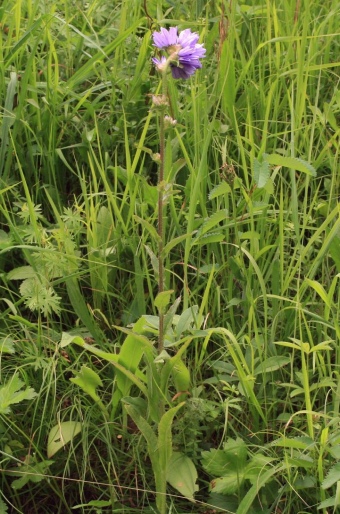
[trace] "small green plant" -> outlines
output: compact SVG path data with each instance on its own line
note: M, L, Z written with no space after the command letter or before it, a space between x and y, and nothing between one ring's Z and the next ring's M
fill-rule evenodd
M211 500L214 503L220 494L225 496L224 505L220 500L219 505L226 508L232 505L237 505L237 514L241 514L250 511L250 507L255 500L264 508L270 507L274 500L278 487L275 481L275 475L281 467L275 463L275 459L267 455L260 451L252 454L246 443L240 438L235 439L228 439L223 445L223 449L214 449L202 452L202 460L203 468L211 475L215 477L210 483L210 489L212 493Z

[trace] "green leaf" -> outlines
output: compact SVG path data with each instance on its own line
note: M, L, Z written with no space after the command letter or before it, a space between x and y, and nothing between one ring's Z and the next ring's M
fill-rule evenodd
M258 188L262 188L265 187L269 179L270 175L270 169L268 161L264 158L262 162L261 162L256 159L254 159L253 168L254 176L254 180Z
M239 236L240 240L248 240L252 241L259 240L261 239L261 235L258 232L254 231L247 231L245 232L239 232Z
M255 376L262 373L271 372L275 371L286 365L290 363L291 359L290 357L280 356L274 356L266 359L260 364L255 368L254 373Z
M315 465L314 459L311 457L307 455L305 455L300 452L299 452L296 457L287 457L286 460L287 464L291 467L301 467L307 469L313 468ZM294 487L296 487L296 483L294 481Z
M13 354L15 353L14 343L13 339L9 336L0 339L0 354L4 353Z
M18 490L25 486L28 482L38 483L45 479L45 476L48 470L49 466L53 464L53 461L47 460L37 462L35 456L27 455L23 463L19 466L18 471L11 471L11 475L17 476L21 477L13 481L11 485L13 489Z
M163 310L169 304L171 297L172 293L173 295L174 290L167 290L169 291L164 291L158 294L155 299L154 304L157 308Z
M118 363L131 373L135 374L146 348L152 349L152 346L149 340L144 336L140 335L144 328L145 324L144 318L142 316L134 325L132 330L122 344L118 358ZM131 381L127 375L121 373L117 368L117 385L123 396L127 396L132 385Z
M147 395L147 390L144 385L141 381L141 378L144 379L143 374L136 369L133 373L123 365L118 362L118 360L121 355L103 351L96 347L96 346L85 343L79 336L73 340L76 344L93 354L109 362L114 366L117 371L126 377L129 381L137 386L143 393ZM136 334L136 341L141 342L140 346L145 346L145 341L149 341L146 338L140 335ZM122 329L122 327L114 327L118 328L124 332L131 333L126 329Z
M340 505L340 481L338 481L336 485L336 489L335 496L333 496L322 502L320 504L318 507L318 509L322 508L331 507L339 507ZM335 512L335 510L332 511Z
M326 476L321 485L322 489L327 489L332 486L337 482L340 481L340 463L336 463L328 472L327 476Z
M225 472L224 476L212 480L210 485L213 492L227 495L231 495L238 492L243 484L244 480L244 470L229 469L231 470Z
M96 393L96 388L102 386L102 381L97 373L91 369L84 365L83 365L76 378L72 378L69 380L78 385L86 392L91 395L97 396Z
M139 408L138 409L130 403L126 403L125 406L126 411L133 420L144 437L146 441L148 446L148 450L151 462L154 467L154 464L157 470L158 466L157 464L158 460L157 455L158 454L157 437L149 423L144 419L140 413Z
M85 504L79 504L72 507L71 506L72 511L74 509L79 509L85 507L94 507L98 508L107 507L112 507L112 503L109 499L109 501L105 500L92 500Z
M236 89L235 56L235 45L234 38L227 38L223 41L219 50L220 54L218 65L219 70L217 84L218 95L221 99L222 111L227 112L230 119L234 119L235 106L237 87Z
M68 333L69 332L62 332L62 335L60 345L61 348L64 348L70 344L73 343L81 345L84 341L84 340L81 336Z
M4 231L5 230L0 229L0 249L2 250L12 246L13 242L11 235ZM2 192L3 191L0 191L0 195ZM1 510L0 512L1 514Z
M97 342L102 342L106 340L105 335L94 320L88 309L87 305L84 299L84 296L80 288L79 282L76 276L72 275L65 277L65 282L68 296L74 311L81 321L92 335Z
M0 387L0 414L8 414L10 411L10 406L21 402L25 400L30 400L36 397L37 393L32 388L28 387L26 389L22 389L25 385L23 381L20 380L17 374L14 374L11 379L9 379L7 383Z
M51 429L48 437L47 452L47 456L50 458L57 452L65 446L68 442L72 441L75 436L81 432L82 427L82 423L73 421L66 421L58 424Z
M197 232L196 239L200 238L205 234L209 232L212 228L216 227L216 224L219 228L219 224L229 218L229 214L227 210L225 209L221 209L216 212L208 218L204 219L203 223Z
M37 275L32 266L23 266L12 269L7 275L7 279L10 280L24 280L30 278L35 278L36 276Z
M337 272L340 272L340 234L336 234L331 241L329 245L329 253L333 260L336 266L337 270Z
M336 444L330 448L328 448L328 450L330 454L334 459L339 460L340 460L340 444Z
M61 297L57 296L53 288L48 286L46 282L44 283L39 280L38 275L37 277L24 280L20 286L19 290L25 302L25 305L33 311L39 310L46 317L53 312L59 315L61 309L60 304Z
M8 510L8 506L6 505L0 495L0 514L7 514Z
M8 143L9 139L10 132L10 128L13 123L15 119L15 115L13 112L14 98L16 93L18 77L16 72L10 72L10 79L7 90L5 101L4 109L4 113L2 116L2 123L0 127L0 176L2 176L3 169L6 158L6 154L9 147Z
M147 443L149 457L151 462L152 468L154 475L156 487L156 493L160 493L156 497L157 506L160 512L165 512L166 500L166 469L163 468L163 464L159 457L159 446L157 437L149 423L146 420L134 406L128 403L125 407L127 412L131 417L143 435Z
M263 156L270 165L280 166L289 168L298 171L302 172L314 177L316 176L316 171L314 167L309 163L299 158L293 157L287 157L277 154L264 154Z
M314 289L328 308L331 308L331 301L326 292L322 284L321 284L315 280L312 280L307 277L306 276L305 280L308 285Z
M177 338L180 338L183 333L191 328L191 327L196 321L198 313L199 310L197 305L193 305L195 306L190 307L184 311L183 312L180 316L176 324L175 332Z
M135 410L142 418L146 418L147 417L148 409L148 403L145 399L140 396L129 396L122 398L122 401L126 407L126 405L131 405Z
M166 257L173 248L180 243L185 240L192 236L192 234L184 234L182 235L172 239L166 244L163 250L163 256Z
M197 475L197 471L195 466L191 459L185 455L179 452L173 452L168 465L167 474L167 482L189 500L194 500L194 493L200 488L196 485Z
M166 474L172 453L172 426L173 420L178 411L182 408L185 403L184 401L178 405L170 409L164 413L159 423L158 428L158 442L159 462L162 472Z
M323 501L318 505L317 509L319 510L321 509L325 509L329 507L339 507L340 505L339 501L337 500L336 496L333 496ZM334 510L333 511L334 513Z
M297 344L284 341L275 341L274 344L281 346L282 346L298 350L301 350L301 346L300 346Z
M226 182L221 182L221 183L214 187L210 193L209 194L209 200L211 200L222 195L223 195L227 194L231 192L231 188L229 184Z
M257 496L260 489L267 483L272 480L275 474L281 472L284 468L277 465L265 472L260 474L257 480L247 492L241 501L237 509L236 514L247 514L252 504Z
M238 474L245 467L247 459L247 447L244 441L237 437L236 440L230 439L226 442L222 450L211 449L210 451L202 451L203 465L204 469L213 476L221 477L230 476L233 483L235 473ZM227 486L227 484L223 484L222 487ZM214 491L218 493L222 491Z
M176 311L181 301L181 297L178 297L169 308L164 317L164 330L166 334L168 328L172 325ZM159 324L159 320L157 326L158 329Z
M151 223L146 220L143 219L136 215L134 215L134 219L143 226L143 228L147 230L154 241L157 242L159 241L159 236L157 230Z
M177 392L184 392L188 390L191 382L190 371L181 359L177 359L175 364L172 368L171 374L173 378L175 387Z
M304 436L300 437L298 437L292 438L282 437L277 439L270 443L270 446L278 447L291 448L300 449L302 450L311 449L314 445L315 447L315 443L311 438Z
M158 279L159 271L159 261L157 257L148 245L144 245L145 248L150 258L150 259L154 274L156 280Z
M215 243L223 241L225 237L221 232L214 232L212 233L204 234L204 235L194 239L192 243L192 246L197 245L206 245L211 243Z
M260 453L254 455L247 465L245 469L245 479L249 479L252 484L256 482L260 474L264 472L267 469L269 469L269 463L273 462L273 458L268 457Z

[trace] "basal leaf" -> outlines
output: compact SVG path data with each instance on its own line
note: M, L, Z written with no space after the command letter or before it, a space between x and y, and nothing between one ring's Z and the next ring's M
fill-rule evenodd
M47 455L49 458L51 457L73 439L76 435L80 433L82 428L82 423L74 421L66 421L58 424L53 427L50 431L48 438L47 451Z
M230 462L236 465L238 469L246 464L247 457L247 453L248 453L246 444L241 438L237 437L236 439L229 439L224 445L223 451Z
M239 473L241 469L245 467L247 458L247 448L245 442L238 438L235 440L230 440L225 443L224 449L219 450L213 449L209 451L203 451L202 453L204 469L213 476L221 477L226 476L235 472Z
M172 426L173 420L178 411L183 407L184 403L183 402L172 408L163 414L158 425L158 444L159 460L162 471L166 473L170 460L172 453Z
M226 495L230 495L235 493L239 490L242 485L244 481L244 471L230 470L225 473L223 477L215 478L217 479L212 480L210 485L211 489L214 493L221 493Z
M179 452L173 452L167 470L167 482L189 500L194 500L194 493L199 490L197 484L196 486L197 474L196 467L190 458Z

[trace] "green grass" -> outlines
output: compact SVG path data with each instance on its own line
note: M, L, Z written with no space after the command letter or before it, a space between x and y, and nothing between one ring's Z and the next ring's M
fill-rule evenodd
M166 170L175 190L167 207L166 287L180 300L178 314L190 308L195 319L183 337L194 338L182 356L191 376L190 396L173 425L173 448L191 458L199 473L195 505L168 486L168 512L212 512L211 503L225 512L249 513L336 512L339 505L340 305L340 169L339 165L340 61L339 4L334 0L241 1L228 3L216 0L90 2L3 0L0 9L0 258L1 265L0 364L0 460L2 500L10 513L57 512L155 512L155 482L145 440L120 403L113 409L117 396L117 367L76 344L61 346L62 333L76 334L104 352L118 355L126 336L121 330L145 315L156 315L157 282L151 256L157 254L157 165L153 154L158 152L157 117L151 109L151 96L159 91L159 78L152 65L152 31L174 24L197 31L208 52L201 70L189 81L172 81L169 86L170 111L178 125L166 133ZM47 453L48 432L57 424L67 421L82 422L82 432L49 459ZM96 391L111 416L108 421L94 399L71 380L84 366L94 371L102 380ZM237 487L206 460L216 454L226 464L231 440L241 455ZM4 389L16 372L22 383L22 396L8 404ZM261 464L257 482L247 467L258 459ZM233 188L226 186L227 170L236 172ZM215 479L226 485L219 493L208 487ZM151 368L146 356L141 361L139 374ZM170 378L169 399L177 393ZM33 388L37 395L29 399L28 388ZM141 395L135 385L129 395Z

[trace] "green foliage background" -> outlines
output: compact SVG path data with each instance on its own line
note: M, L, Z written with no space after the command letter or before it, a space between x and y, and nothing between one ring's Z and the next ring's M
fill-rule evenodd
M94 512L154 512L154 484L146 445L139 431L120 408L112 412L117 376L111 364L75 345L61 346L62 337L79 337L104 351L118 354L125 336L119 329L137 321L143 315L157 315L154 299L158 291L151 259L157 250L153 231L157 222L157 118L151 109L150 96L159 90L159 78L151 63L153 30L172 25L197 31L208 52L201 70L189 81L170 83L171 113L178 123L167 135L166 150L168 180L175 184L176 194L170 198L165 232L171 249L166 260L167 285L181 301L181 311L191 308L196 322L187 325L194 339L184 358L191 375L190 394L174 425L173 446L190 457L200 472L196 505L168 490L171 512L213 512L211 504L225 512L336 512L339 501L339 398L340 169L339 164L340 62L339 3L335 0L195 0L127 0L107 2L103 0L3 0L0 9L0 252L1 273L0 354L0 463L1 495L0 512ZM49 432L61 422L82 423L82 430L50 458L47 449ZM92 393L80 388L80 376L94 379ZM236 177L232 188L228 183L230 173ZM240 457L236 466L231 451Z

